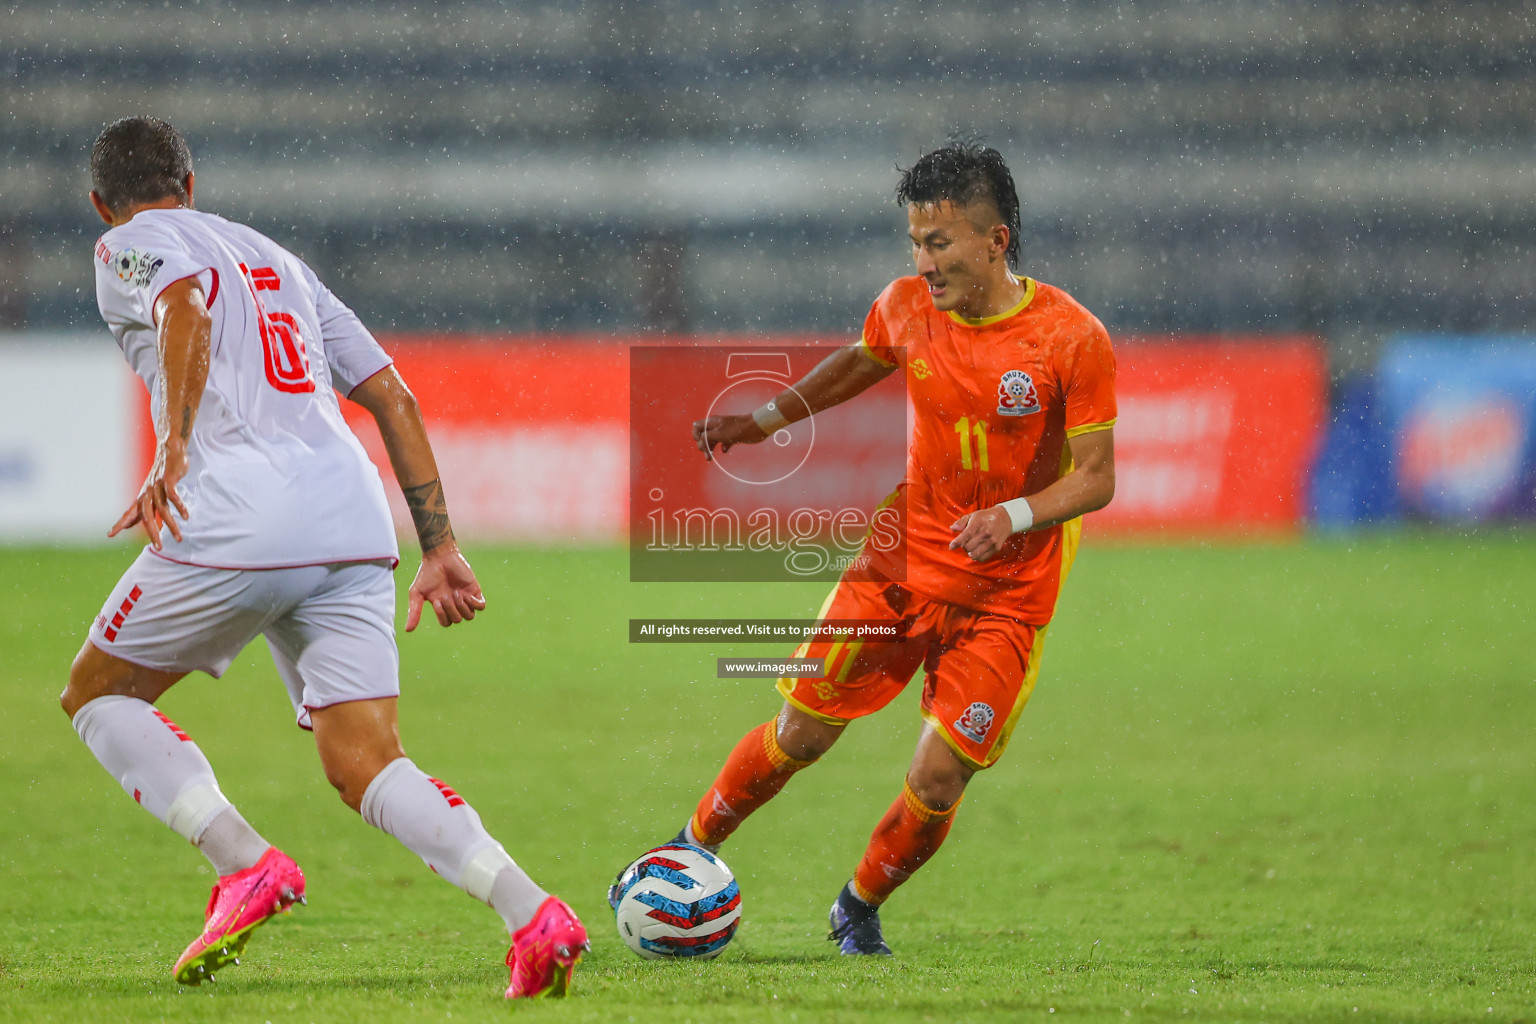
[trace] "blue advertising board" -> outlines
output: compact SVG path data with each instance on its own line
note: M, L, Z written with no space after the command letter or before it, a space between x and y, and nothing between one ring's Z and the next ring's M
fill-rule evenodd
M1536 338L1400 336L1387 346L1378 368L1379 408L1390 446L1389 482L1402 512L1440 520L1478 521L1536 516Z
M1326 438L1312 469L1310 518L1313 525L1322 529L1347 529L1356 524L1386 520L1398 514L1398 501L1391 481L1392 441L1382 419L1379 389L1374 374L1357 374L1334 382Z

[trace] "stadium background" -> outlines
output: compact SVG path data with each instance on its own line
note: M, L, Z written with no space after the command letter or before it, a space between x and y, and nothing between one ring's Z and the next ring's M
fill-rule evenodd
M1121 497L1087 529L1124 538L1083 558L1026 729L946 854L911 885L902 970L830 997L796 974L824 897L889 795L916 719L898 710L860 733L788 809L765 810L763 842L735 855L751 901L744 960L708 976L644 973L600 942L588 970L596 1020L625 1008L756 1020L779 996L810 1019L892 1013L891 1003L961 1017L939 992L959 983L1003 1010L1236 1014L1250 996L1283 1017L1351 1010L1382 1019L1529 1019L1532 1009L1530 842L1531 543L1523 520L1536 511L1536 197L1534 15L1524 3L976 2L938 12L914 3L301 4L63 4L0 7L0 566L0 644L11 667L0 854L17 902L0 931L0 976L17 1019L96 1014L98 995L126 1018L166 1012L140 997L184 939L186 916L116 892L122 833L154 851L168 844L85 760L48 698L128 548L91 548L143 477L144 401L94 310L86 153L104 122L151 111L180 126L195 152L199 207L250 223L297 251L378 331L424 396L459 522L506 620L404 644L405 669L428 712L411 742L510 836L586 834L578 850L528 857L592 919L603 912L590 886L675 818L733 737L766 714L763 695L711 681L713 651L627 648L630 615L803 614L816 597L791 586L754 590L622 585L627 344L682 337L710 344L849 339L878 289L909 266L893 171L954 131L980 133L1011 161L1024 204L1024 272L1067 288L1107 323L1125 367ZM341 907L378 903L371 941L424 935L447 976L405 952L328 965L358 925L313 915L262 941L266 961L324 989L320 1017L406 1016L406 999L472 1016L494 970L451 891L370 889L363 877L420 872L329 808L300 736L268 740L220 717L218 688L174 694L176 716L213 751L260 766L247 813L324 836L306 855ZM773 840L810 804L837 864L786 866ZM575 781L551 794L469 752L509 746L493 722L524 722L506 758L535 768L572 763ZM220 1011L259 1020L292 993L254 964ZM189 853L156 864L147 890L186 901ZM272 691L262 658L246 655L226 682ZM592 749L622 751L633 776L619 781ZM678 728L662 709L692 706L706 726ZM952 952L981 927L993 953ZM125 922L100 931L103 904Z
M1315 339L1346 420L1321 464L1324 494L1306 494L1323 432L1323 380L1274 394L1273 432L1300 436L1288 494L1267 518L1294 519L1314 507L1327 524L1411 512L1481 518L1530 508L1532 411L1527 398L1472 397L1420 417L1383 400L1371 377L1399 334L1520 334L1536 315L1536 180L1531 176L1532 26L1523 5L1216 3L971 3L934 21L914 5L767 3L736 11L696 3L533 5L13 5L4 12L5 119L0 120L0 350L8 360L31 355L47 333L101 342L87 254L99 227L82 199L88 144L106 120L153 109L183 128L197 157L200 205L261 228L301 253L379 333L569 351L662 334L849 337L874 294L908 263L892 192L893 168L958 130L984 135L1011 159L1023 199L1026 272L1068 288L1100 316L1116 338L1280 334ZM1121 445L1157 436L1170 448L1240 449L1206 410L1183 407L1204 382L1128 409ZM0 525L21 536L48 478L69 478L12 425L0 461ZM1142 466L1129 446L1119 513L1144 505L1147 520L1224 518L1218 510L1169 506L1167 465ZM449 480L530 443L503 434L450 460ZM617 354L597 352L583 369L611 376ZM1410 481L1397 480L1402 445L1416 445ZM1190 496L1225 486L1210 475L1183 483ZM1442 365L1417 364L1413 380L1439 385ZM540 532L537 519L501 524L503 536ZM1508 359L1530 366L1524 352L1489 362L1495 383ZM574 534L613 533L586 521Z

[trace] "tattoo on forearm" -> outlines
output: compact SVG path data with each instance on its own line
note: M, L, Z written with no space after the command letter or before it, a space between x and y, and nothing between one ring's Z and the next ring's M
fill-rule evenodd
M417 532L421 548L424 553L454 539L440 478L435 478L428 482L402 489Z
M188 408L184 408L180 433L182 441L186 441L189 439L194 420L194 414L192 409Z

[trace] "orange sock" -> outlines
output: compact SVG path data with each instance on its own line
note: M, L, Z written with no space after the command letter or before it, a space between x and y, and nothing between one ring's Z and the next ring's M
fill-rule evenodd
M703 797L692 820L693 835L700 841L712 845L723 843L744 819L778 793L793 774L814 762L791 759L780 747L776 738L776 720L771 720L747 733L729 755L712 787Z
M902 791L874 830L868 847L855 872L853 884L855 894L869 904L879 905L917 870L939 849L948 833L959 802L946 811L937 811L924 805L907 782Z

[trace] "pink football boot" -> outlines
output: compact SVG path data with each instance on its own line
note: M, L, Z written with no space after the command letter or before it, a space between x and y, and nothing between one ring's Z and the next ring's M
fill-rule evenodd
M504 995L509 999L567 995L572 974L583 953L590 948L586 931L569 906L552 895L542 903L532 921L514 933L506 962L511 969L510 984Z
M206 914L206 923L202 934L189 945L175 965L173 972L176 982L186 985L197 985L205 980L214 981L214 973L227 965L236 964L253 931L278 913L286 913L294 902L304 903L305 883L303 873L294 861L275 847L270 847L253 867L220 878L213 888Z

